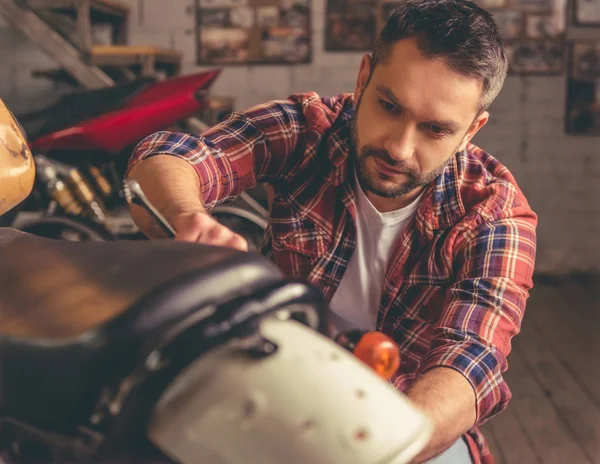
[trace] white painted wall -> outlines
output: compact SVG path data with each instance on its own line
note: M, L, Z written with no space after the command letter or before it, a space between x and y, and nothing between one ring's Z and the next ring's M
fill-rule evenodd
M567 137L563 130L565 91L565 77L510 77L492 109L492 119L474 141L505 163L514 174L540 217L537 268L539 272L558 273L600 271L600 137ZM226 69L214 86L214 93L236 97L236 109L243 109L261 101L285 97L291 93L313 90L325 95L353 90L361 53L327 53L323 52L325 0L313 0L313 60L311 64L292 67L280 66L237 66ZM132 10L131 43L156 45L179 48L184 54L184 72L198 71L195 61L194 17L191 12L192 0L129 0ZM0 25L0 96L18 111L39 107L52 95L53 89L50 84L30 77L31 70L52 67L52 62L4 24Z

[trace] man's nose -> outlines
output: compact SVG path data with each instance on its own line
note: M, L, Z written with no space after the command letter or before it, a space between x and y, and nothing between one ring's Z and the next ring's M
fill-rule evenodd
M415 151L416 135L416 129L409 124L404 124L400 127L396 127L393 132L388 137L385 146L385 148L391 157L397 162L402 162L411 158Z

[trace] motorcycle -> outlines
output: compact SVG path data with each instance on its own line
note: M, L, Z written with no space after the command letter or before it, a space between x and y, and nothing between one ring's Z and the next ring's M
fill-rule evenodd
M11 223L21 230L41 236L78 241L101 241L119 238L143 238L129 215L119 189L132 148L145 136L157 131L172 128L183 131L202 131L207 126L194 117L212 104L206 93L221 73L220 69L184 76L165 79L144 78L114 87L73 93L63 97L56 103L43 110L18 117L28 136L37 169L37 176L33 194L17 211L32 219L19 223ZM247 237L255 249L259 248L267 224L265 204L260 197L252 197L246 193L239 201L221 205L212 212L216 218Z
M401 362L396 345L378 333L349 333L333 341L328 335L328 309L322 294L306 282L284 278L274 263L261 255L228 248L166 240L127 240L81 243L44 238L15 229L1 228L0 233L0 375L0 460L4 463L154 463L305 464L401 464L409 462L428 442L432 429L431 421L387 381ZM30 193L35 170L22 130L0 99L0 195L0 215L13 208ZM144 202L131 183L129 200L143 203L153 212L153 205ZM155 218L168 227L161 215Z
M92 242L80 243L43 238L12 229L0 230L0 278L5 283L0 296L0 445L7 463L43 462L112 463L117 462L267 464L407 464L426 444L433 430L429 419L386 380L395 368L387 344L372 364L354 353L368 334L344 345L328 337L328 309L321 293L306 282L284 278L274 264L259 254L169 240Z

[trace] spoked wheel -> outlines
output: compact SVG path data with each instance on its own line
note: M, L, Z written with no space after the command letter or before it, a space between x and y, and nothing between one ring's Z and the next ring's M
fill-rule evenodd
M264 218L247 210L233 206L218 206L211 210L211 214L217 221L243 237L247 240L249 251L260 252L261 247L268 221Z
M100 224L79 217L59 216L48 216L31 220L24 224L19 226L19 230L35 235L46 238L68 241L82 242L89 241L108 241L116 239L114 235L107 229Z

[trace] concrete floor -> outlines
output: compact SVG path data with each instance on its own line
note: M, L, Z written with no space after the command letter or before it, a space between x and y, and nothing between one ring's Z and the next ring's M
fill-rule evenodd
M537 283L529 300L521 334L514 339L513 350L508 359L509 369L505 375L514 396L506 411L484 425L482 429L491 443L493 453L498 464L579 464L600 463L600 338L598 334L600 327L600 281L576 282Z

